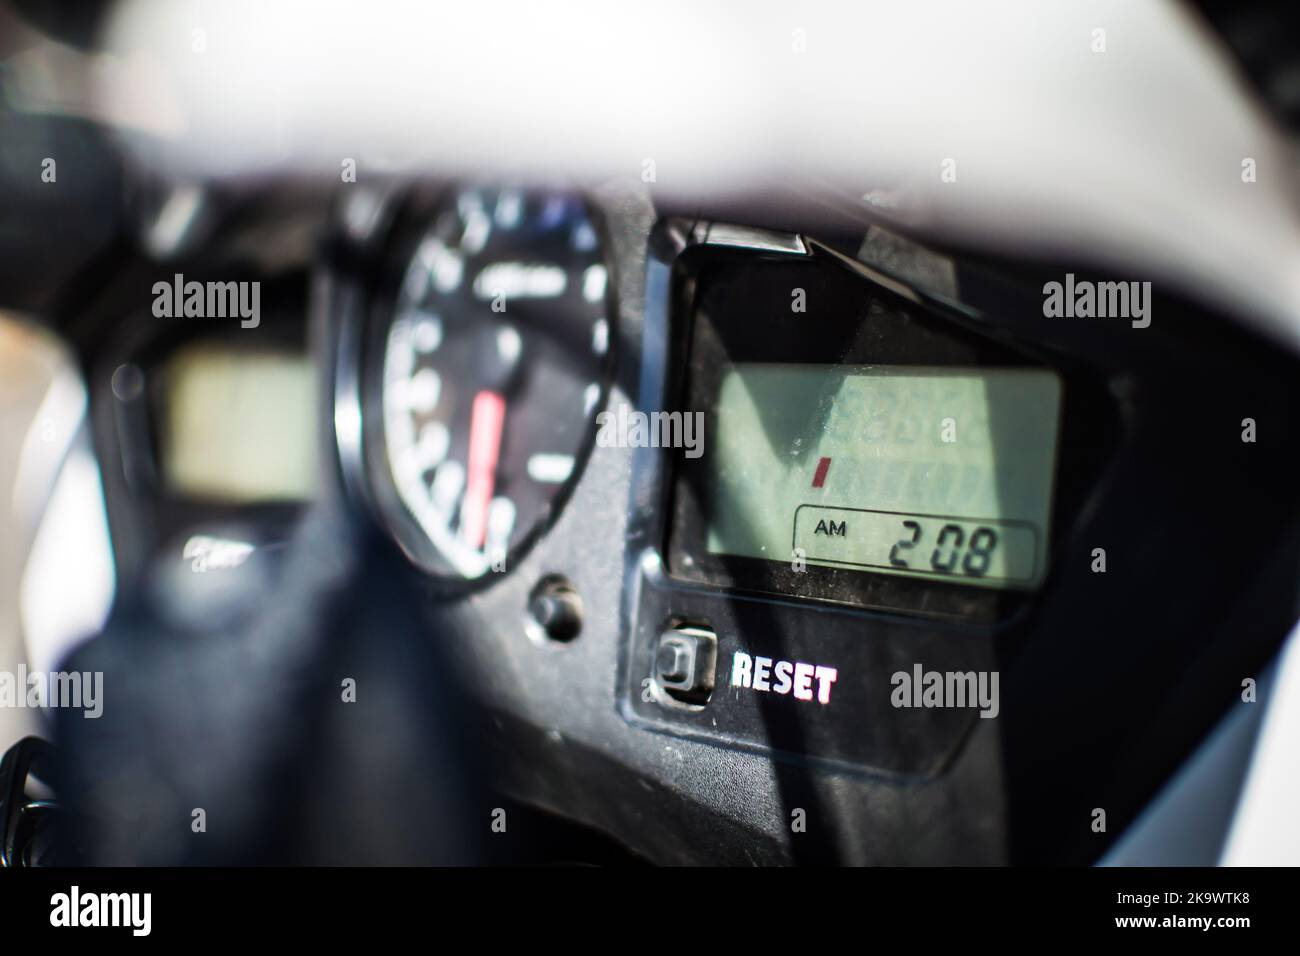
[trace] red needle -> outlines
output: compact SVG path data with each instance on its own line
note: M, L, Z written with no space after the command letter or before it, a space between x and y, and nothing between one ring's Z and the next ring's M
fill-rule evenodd
M493 495L506 407L505 398L495 391L483 390L476 394L472 407L468 459L468 473L464 500L462 506L462 530L465 540L476 549L483 549L487 528L488 509Z

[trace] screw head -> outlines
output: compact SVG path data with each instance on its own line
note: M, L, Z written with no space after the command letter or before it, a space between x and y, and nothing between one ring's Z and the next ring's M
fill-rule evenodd
M548 639L561 642L571 641L580 633L583 621L583 604L578 593L566 579L555 575L541 580L531 593L528 604L528 613L535 630Z

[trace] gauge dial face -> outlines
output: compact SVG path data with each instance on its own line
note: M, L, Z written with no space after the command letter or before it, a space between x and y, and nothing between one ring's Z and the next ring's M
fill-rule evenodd
M401 544L416 561L435 574L470 579L507 568L508 558L545 526L590 443L591 423L602 394L611 336L607 274L596 228L583 202L572 195L502 188L463 190L431 215L412 243L382 350L381 391L384 468L393 491L386 510Z

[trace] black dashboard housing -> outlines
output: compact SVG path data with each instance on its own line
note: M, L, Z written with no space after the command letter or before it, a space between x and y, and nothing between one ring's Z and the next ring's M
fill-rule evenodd
M915 280L841 223L828 229L811 210L802 254L843 284L889 300L959 348L1059 368L1068 381L1051 571L1039 592L995 598L954 592L936 616L914 601L825 601L824 596L680 577L673 555L674 462L668 450L593 447L563 509L516 567L470 593L447 594L407 561L405 572L423 591L418 631L451 651L476 704L463 718L501 791L524 803L599 830L652 862L938 864L1095 862L1275 653L1294 618L1300 496L1287 467L1297 439L1296 360L1220 315L1157 289L1152 326L1043 318L1042 283L1087 265L1007 263L938 249L956 278L946 289ZM671 218L637 188L595 190L590 198L603 221L618 314L606 408L669 409L689 392L690 301L703 260L742 270L788 268L792 235ZM777 711L769 701L737 712L731 725L714 727L709 711L674 711L642 699L648 648L667 622L708 620L725 652L742 645L777 656L845 654L850 667L882 677L917 660L930 668L1000 671L1001 713L991 721L967 711L902 711L866 699L837 725ZM285 276L306 294L310 347L322 371L328 409L357 381L358 329L331 323L339 298L359 295L352 240L338 234L327 241L313 271ZM93 380L91 403L102 461L120 462L107 356L127 356L104 328L144 302L158 269L137 262L104 288L93 309L95 334L77 340ZM583 596L583 632L568 643L538 642L526 629L527 598L538 581L559 573ZM362 523L373 519L348 450L328 421L319 508L343 509ZM138 510L115 463L104 477L114 540L139 562L158 538L133 527ZM1092 811L1107 809L1108 833L1092 830ZM1247 416L1259 424L1255 443L1240 440ZM1095 548L1107 551L1107 572L1092 572ZM796 810L808 820L805 831L790 826Z

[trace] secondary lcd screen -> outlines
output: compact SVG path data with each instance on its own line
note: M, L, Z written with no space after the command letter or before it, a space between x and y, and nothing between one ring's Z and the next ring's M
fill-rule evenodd
M316 468L316 379L312 363L300 353L259 352L202 344L179 351L165 366L160 449L162 472L169 488L183 495L237 503L306 500L314 493Z
M717 399L715 432L704 439L709 479L707 546L711 553L952 581L992 588L1032 589L1045 574L1061 396L1061 381L1054 372L1037 368L953 368L947 367L738 363L725 372Z

